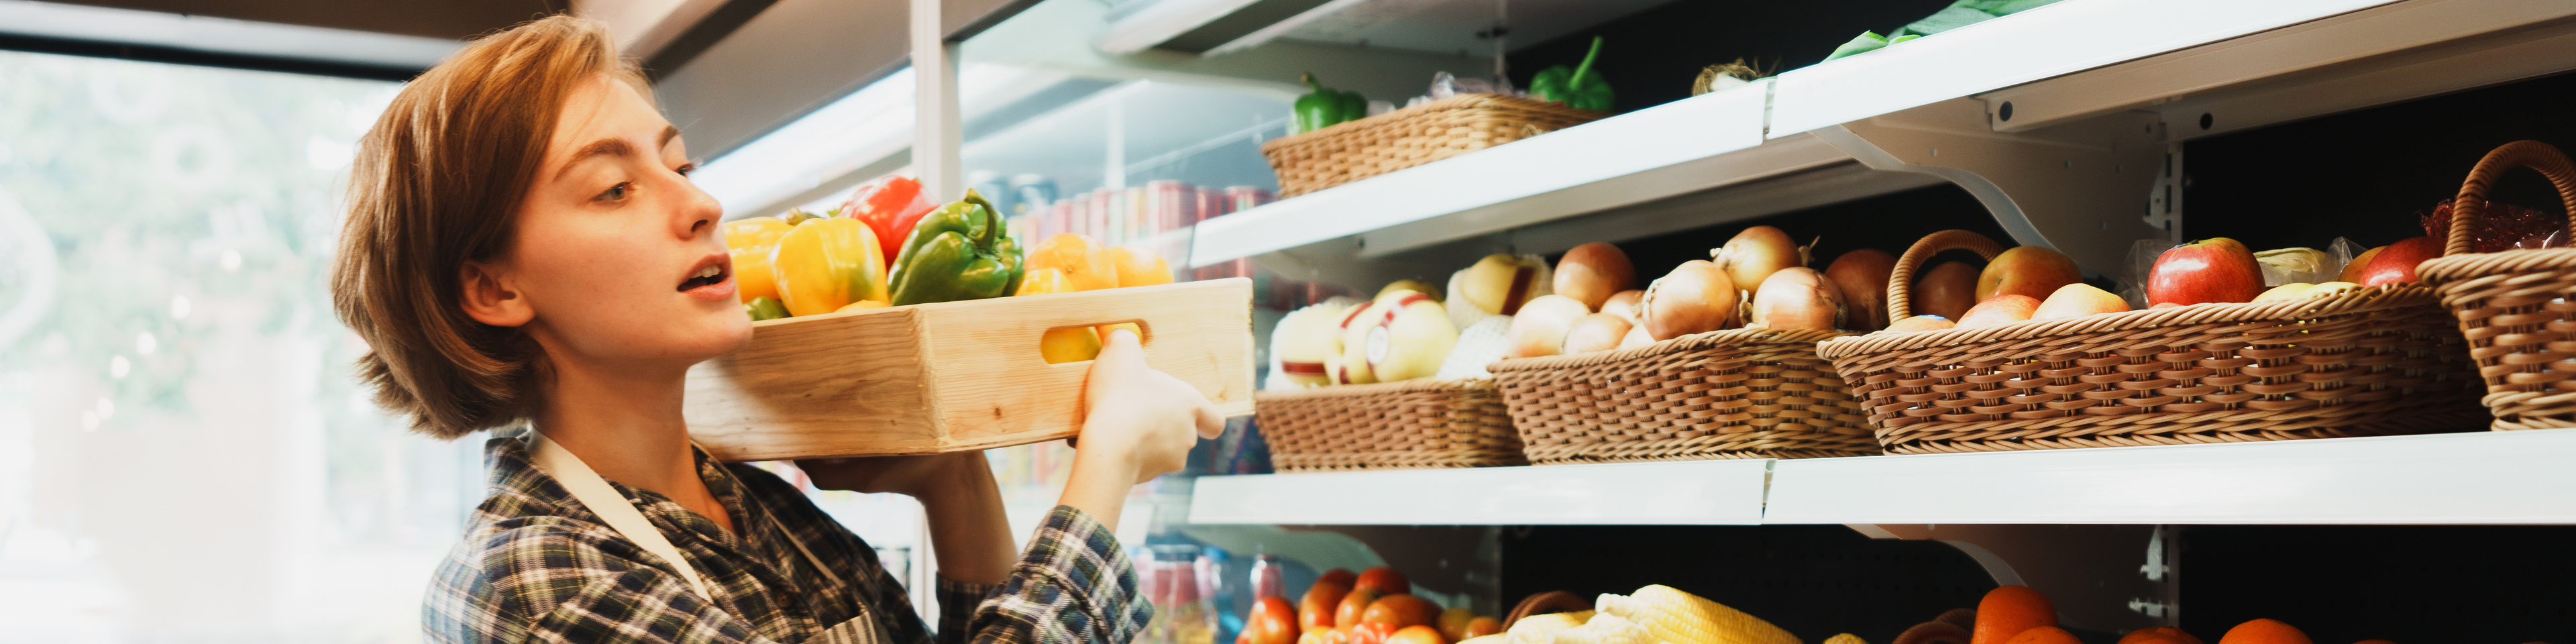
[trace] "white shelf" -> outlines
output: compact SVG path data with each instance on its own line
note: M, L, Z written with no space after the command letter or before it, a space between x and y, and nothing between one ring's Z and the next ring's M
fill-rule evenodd
M1617 524L1759 524L1768 460L1732 460L1657 463L1386 471L1201 477L1195 481L1189 522L1200 524L1450 525Z
M1928 111L1965 98L1982 103L1988 123L1949 135L2021 140L2031 150L2087 150L2108 145L2102 134L2137 124L2104 120L2138 110L2157 112L2170 123L2197 123L2203 111L2221 112L2214 128L2176 126L2156 144L2574 69L2564 22L2576 5L2552 0L2072 0L1786 73L1765 82L1684 100L1279 202L1204 223L1190 261L1202 265L1255 255L1284 273L1407 273L1504 248L1548 253L1581 241L1629 239L1624 228L1575 222L1649 213L1674 225L1705 226L1777 212L1753 204L1784 201L1772 184L1800 182L1819 170L1866 165L1842 178L1855 184L1836 195L1846 200L1919 186L1945 168L1887 168L1876 150L1850 151L1816 136L1844 124ZM2041 218L2098 209L2048 207L2046 195L2031 195ZM2007 102L2020 103L2012 119L1994 113ZM1394 259L1383 271L1350 267ZM2089 122L2080 133L2061 128Z
M1542 198L1552 192L1590 185L1654 179L1655 171L1762 145L1767 81L1682 100L1496 147L1292 198L1202 223L1192 263L1204 265L1412 224L1420 233L1392 243L1370 245L1372 252L1388 252L1676 194L1670 191L1631 192L1593 201L1513 208L1514 202ZM1776 167L1764 167L1752 177L1716 177L1693 182L1685 192L1773 173ZM1804 159L1809 164L1836 159Z
M1771 137L1785 136L2162 53L2219 41L2392 2L2379 0L2070 0L1941 33L1871 52L1783 73L1778 77L1770 126Z
M2202 445L1791 460L1775 463L1766 523L2022 523L2499 524L2576 523L2576 439L2576 430L2543 430Z
M1781 460L1749 460L1210 477L1199 478L1190 516L1199 523L1490 525L1567 524L2576 524L2576 430L2534 430L2228 444Z

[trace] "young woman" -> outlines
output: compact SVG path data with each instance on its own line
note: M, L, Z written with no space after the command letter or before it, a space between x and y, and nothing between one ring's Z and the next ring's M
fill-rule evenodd
M684 371L744 345L751 338L719 231L720 207L686 179L693 166L633 65L619 59L603 27L558 15L477 40L404 88L361 143L333 286L338 313L372 348L358 365L381 405L409 417L414 429L450 440L487 428L490 493L427 593L423 623L437 642L927 642L935 639L870 547L811 504L798 490L760 469L715 463L689 443L682 413ZM1146 367L1134 335L1120 331L1108 339L1085 384L1087 411L1068 488L1025 552L1015 556L992 472L978 453L801 463L819 487L912 495L924 504L938 561L939 642L1126 641L1151 614L1111 531L1132 485L1179 468L1195 436L1214 436L1222 422L1193 387Z

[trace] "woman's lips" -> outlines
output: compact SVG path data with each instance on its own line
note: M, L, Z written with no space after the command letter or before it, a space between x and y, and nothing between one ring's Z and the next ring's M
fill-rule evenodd
M733 278L729 255L718 253L703 259L691 269L689 276L680 282L678 290L692 297L709 300L733 299L737 294L737 283Z

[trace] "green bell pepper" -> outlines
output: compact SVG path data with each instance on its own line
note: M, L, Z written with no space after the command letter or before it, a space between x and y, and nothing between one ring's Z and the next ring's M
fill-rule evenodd
M780 300L776 298L763 296L756 298L744 305L749 317L754 321L761 321L791 317L788 311Z
M1310 88L1310 93L1298 97L1293 105L1292 134L1315 130L1339 123L1367 117L1367 100L1358 92L1334 90L1321 86L1311 73L1301 75L1301 82Z
M1013 293L1023 274L1023 256L996 209L977 192L969 190L964 199L944 205L925 215L915 224L894 264L890 285L893 306L1002 297Z
M1603 43L1602 37L1595 36L1588 54L1577 67L1570 69L1562 65L1553 66L1539 72L1532 81L1530 93L1543 100L1559 102L1573 108L1606 112L1612 109L1614 102L1613 90L1600 73L1592 72L1592 67Z

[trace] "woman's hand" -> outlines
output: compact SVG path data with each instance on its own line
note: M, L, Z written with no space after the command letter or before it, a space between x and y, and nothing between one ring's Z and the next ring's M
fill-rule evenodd
M1083 424L1076 447L1076 459L1061 503L1083 510L1113 530L1129 488L1163 474L1181 470L1198 438L1215 438L1224 430L1224 420L1210 402L1191 385L1146 366L1143 349L1133 331L1122 329L1110 333L1088 374L1085 387Z

